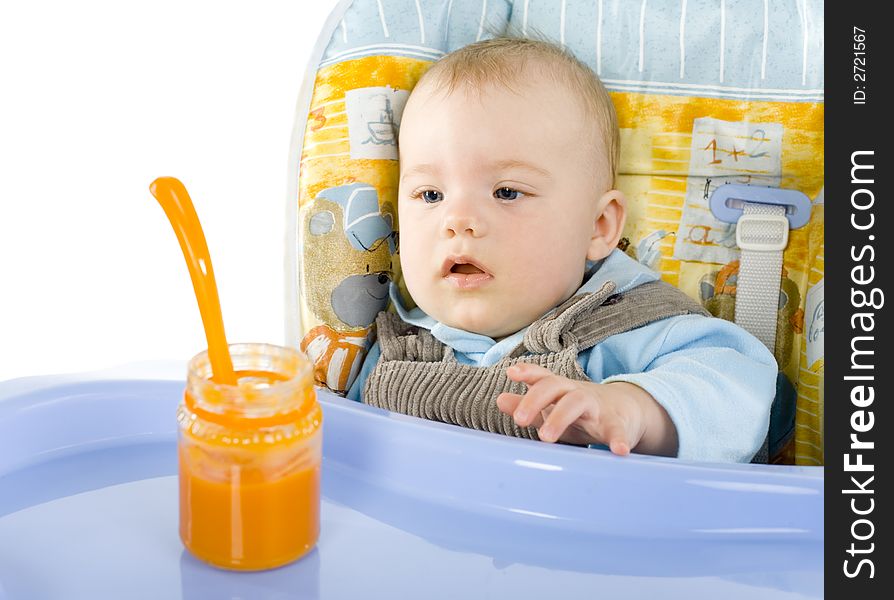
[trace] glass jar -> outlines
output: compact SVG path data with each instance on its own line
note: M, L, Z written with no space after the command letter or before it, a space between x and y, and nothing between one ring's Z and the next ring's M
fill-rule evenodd
M314 392L311 360L295 349L263 344L233 344L229 346L237 379L236 386L214 383L208 352L202 352L189 362L186 391L178 410L179 436L180 537L188 550L196 557L218 567L241 570L258 570L278 567L301 557L313 548L319 535L320 511L320 472L322 445L322 413Z

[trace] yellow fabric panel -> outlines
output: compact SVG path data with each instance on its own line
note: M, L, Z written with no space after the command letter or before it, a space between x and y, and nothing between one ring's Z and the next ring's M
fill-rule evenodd
M373 56L335 64L321 69L317 73L300 158L298 189L298 266L302 330L305 334L301 346L315 361L316 382L343 393L359 368L368 345L369 325L353 325L340 320L332 305L333 290L352 275L384 273L393 279L399 279L399 262L384 243L371 251L361 251L352 246L342 226L345 220L343 208L334 202L316 199L321 191L358 182L373 186L377 194L381 212L396 220L398 161L393 159L352 158L347 92L362 88L389 87L393 90L410 90L431 62L400 57ZM329 211L334 229L333 235L310 235L309 219L313 210Z
M303 143L299 176L299 207L312 200L320 190L359 179L372 183L379 189L380 197L396 201L397 161L351 159L347 134L348 120L345 102L345 91L365 87L388 86L397 89L411 90L431 62L400 57L373 56L335 64L320 70L317 74Z
M794 453L796 464L813 465L824 463L824 408L823 399L824 359L820 347L808 353L808 343L821 343L821 335L824 319L822 300L822 289L824 282L824 244L821 237L812 244L811 252L813 259L807 280L808 300L814 300L807 303L805 335L800 344L799 375Z

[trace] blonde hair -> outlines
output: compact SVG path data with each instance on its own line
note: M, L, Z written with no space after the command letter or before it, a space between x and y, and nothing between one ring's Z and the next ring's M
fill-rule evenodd
M595 122L599 143L605 151L612 188L616 186L620 148L620 136L615 108L606 90L596 74L568 51L546 40L517 37L496 37L460 48L442 57L424 74L417 84L432 84L449 94L460 88L467 89L480 89L486 84L500 83L510 89L519 84L524 66L540 63L544 74L559 84L567 87L578 97L587 116Z

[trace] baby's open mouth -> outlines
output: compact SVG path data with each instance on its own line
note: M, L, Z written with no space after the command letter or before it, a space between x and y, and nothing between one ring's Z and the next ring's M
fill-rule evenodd
M451 273L470 274L483 273L482 269L479 268L473 264L467 263L462 264L454 264L450 271Z
M479 261L469 256L463 255L451 255L446 257L441 266L441 277L447 277L452 274L459 275L491 275L486 266Z
M467 256L458 256L454 255L447 258L442 265L442 276L450 283L462 290L469 290L478 288L486 284L493 279L492 274L488 271L486 266Z

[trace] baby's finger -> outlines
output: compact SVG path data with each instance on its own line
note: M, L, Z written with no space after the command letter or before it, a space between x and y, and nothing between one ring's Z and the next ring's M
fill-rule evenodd
M497 406L503 413L514 417L514 412L519 404L522 400L524 396L510 393L501 393L497 399ZM538 428L542 425L543 420L539 413L538 413L530 424L531 427Z
M591 398L584 390L576 389L564 395L556 402L554 408L538 431L539 438L546 442L554 442L560 439L567 429L585 413L593 403Z
M519 426L527 426L532 424L534 420L545 409L575 388L575 382L563 377L552 375L542 379L531 385L513 414L516 422Z
M628 434L620 422L614 422L605 425L603 429L603 441L609 448L611 452L617 455L625 456L631 453L631 445Z
M609 448L611 452L617 455L622 456L626 456L630 454L630 446L626 442L614 441L609 443Z
M544 378L553 375L551 371L541 366L529 363L519 363L507 368L506 374L511 380L524 383L531 385Z
M496 400L498 408L503 412L511 416L512 415L523 398L523 396L519 394L507 393L501 393Z

